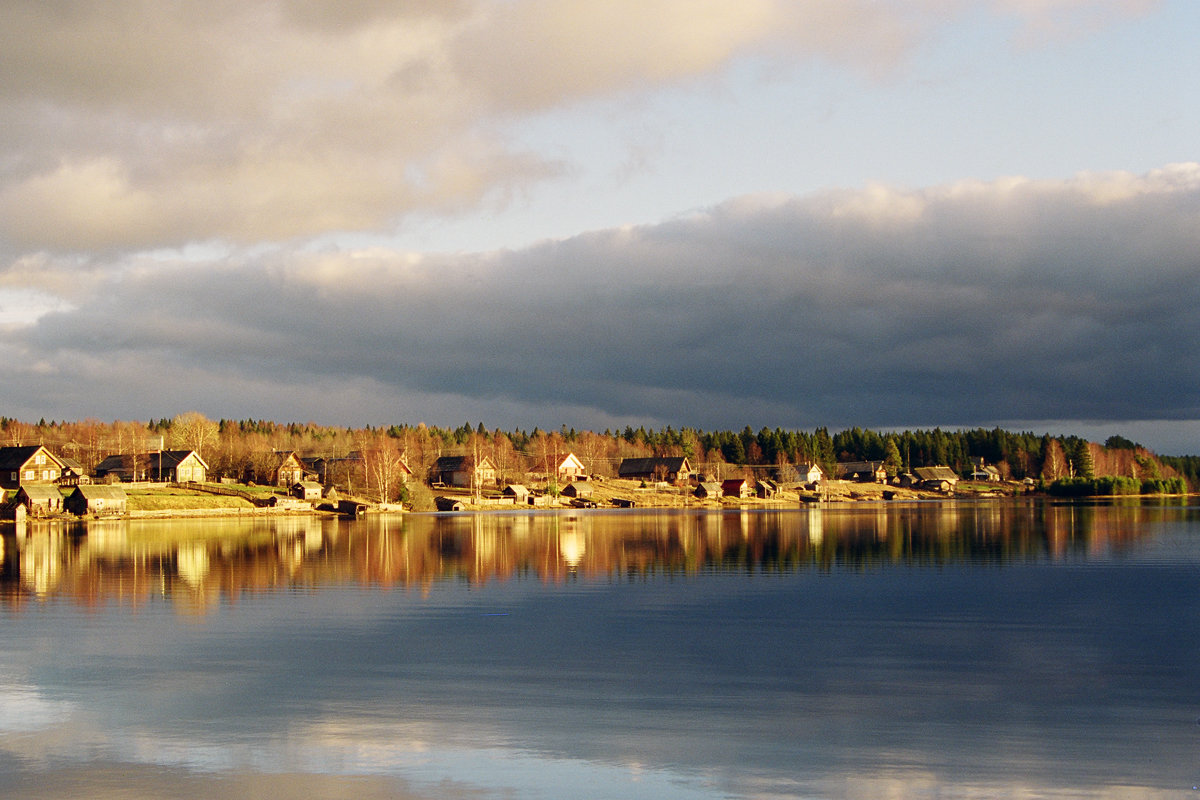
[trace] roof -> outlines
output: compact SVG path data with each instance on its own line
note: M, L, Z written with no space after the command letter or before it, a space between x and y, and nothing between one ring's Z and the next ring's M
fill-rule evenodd
M722 488L727 490L733 488L746 487L748 484L746 479L731 478L723 480L721 483Z
M61 500L62 495L59 489L54 484L23 484L17 494L23 493L28 497L35 502L45 500Z
M127 500L127 495L124 489L120 485L98 484L85 484L76 487L72 494L77 493L89 500L97 499L116 500Z
M14 469L22 466L40 450L43 450L61 469L62 463L61 459L41 445L31 445L27 446L12 446L0 447L0 469Z
M195 450L165 450L153 452L148 454L149 461L156 468L166 468L168 469L176 467L190 456L194 455L195 457L206 470L208 466Z
M529 493L528 488L521 484L510 484L505 487L502 493L506 495L512 495L520 497L526 497Z
M880 461L856 461L854 462L839 462L837 465L837 470L839 474L873 473L883 468L884 462Z
M688 466L688 461L686 457L651 457L647 458L624 458L618 468L618 476L631 475L646 475L654 473L657 469L661 468L668 472L675 473L685 471Z
M929 480L941 480L956 481L960 478L952 469L947 466L934 466L932 467L920 467L913 470L914 474L922 481Z
M573 452L569 452L566 456L559 461L558 467L559 471L568 466L583 469L584 466L578 457Z
M434 464L434 470L440 472L466 471L469 467L470 457L464 455L440 456ZM481 469L494 468L489 457L485 456L480 458L477 467Z

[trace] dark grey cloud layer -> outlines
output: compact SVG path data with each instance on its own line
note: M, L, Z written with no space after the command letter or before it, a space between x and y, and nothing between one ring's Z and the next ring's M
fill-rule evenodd
M712 427L981 424L1004 420L1200 420L1200 165L1173 165L1150 175L1085 175L1066 182L1013 181L905 191L876 187L804 198L750 197L657 225L595 232L514 251L463 255L287 250L187 260L143 257L99 265L13 262L7 276L61 297L74 306L8 332L2 354L21 376L9 388L11 411L63 417L141 417L198 408L211 414L345 422L484 420L489 425L605 427L635 422Z

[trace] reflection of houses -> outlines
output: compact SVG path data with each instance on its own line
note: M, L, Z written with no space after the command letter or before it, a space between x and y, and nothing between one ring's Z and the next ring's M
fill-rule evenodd
M484 456L473 467L471 458L467 456L444 456L437 459L431 471L431 481L436 484L468 488L491 485L496 482L496 467L488 456Z
M556 473L558 480L568 482L581 479L586 478L586 471L581 461L576 457L574 453L569 453L557 464Z
M819 465L814 462L801 462L796 464L795 468L797 472L799 481L805 485L819 483L824 477L823 471Z
M955 471L946 466L919 467L913 470L921 488L937 491L950 491L954 489L959 479Z
M64 508L71 513L81 516L90 515L96 516L123 515L127 512L128 501L124 489L119 486L98 484L83 484L76 487L64 500Z
M887 473L883 463L879 461L859 461L857 462L838 462L837 467L837 475L838 479L865 483L887 483Z
M63 495L55 484L41 483L26 483L20 487L12 501L13 506L24 505L28 515L34 517L61 512L63 508Z
M62 461L42 445L0 447L0 487L14 489L26 483L53 483L59 480L63 466Z
M686 479L691 471L691 465L686 457L652 457L648 458L624 458L618 468L618 477L625 479L651 481L655 482L662 481L674 484Z
M724 480L721 485L722 496L744 499L750 497L752 492L749 482L744 479L735 478Z

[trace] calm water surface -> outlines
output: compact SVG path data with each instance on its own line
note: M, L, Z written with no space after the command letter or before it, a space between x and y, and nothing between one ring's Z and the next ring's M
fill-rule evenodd
M98 523L4 529L0 591L0 797L653 798L1105 797L1200 799L1200 508L1184 504L1079 506L1009 502L859 505L749 513L607 512L385 517L356 522L310 519Z

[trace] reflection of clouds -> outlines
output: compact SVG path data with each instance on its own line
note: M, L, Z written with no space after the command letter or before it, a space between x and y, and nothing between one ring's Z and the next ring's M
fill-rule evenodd
M46 699L36 687L8 684L0 684L0 734L9 734L40 730L63 723L70 718L74 710L74 705L66 701Z
M171 786L171 796L182 798L228 796L230 787L270 786L274 797L342 797L364 785L389 791L364 795L409 798L552 798L569 797L675 800L716 800L721 797L778 800L812 797L869 800L918 797L995 798L1087 797L1104 799L1163 800L1181 796L1179 790L1127 785L1081 787L1034 776L964 779L948 776L932 769L894 767L840 772L837 763L796 765L792 770L743 769L732 753L729 762L693 770L642 758L611 761L555 756L509 746L503 734L456 727L377 723L359 718L329 719L296 726L285 733L247 743L232 733L227 739L167 735L158 730L102 731L75 719L70 736L11 739L15 729L6 726L8 708L30 710L46 704L33 689L0 686L0 748L37 763L59 762L38 781L48 787L70 782L73 794L90 796L115 774ZM70 713L69 704L49 704L64 707L55 722L65 722ZM280 795L279 780L292 789Z

